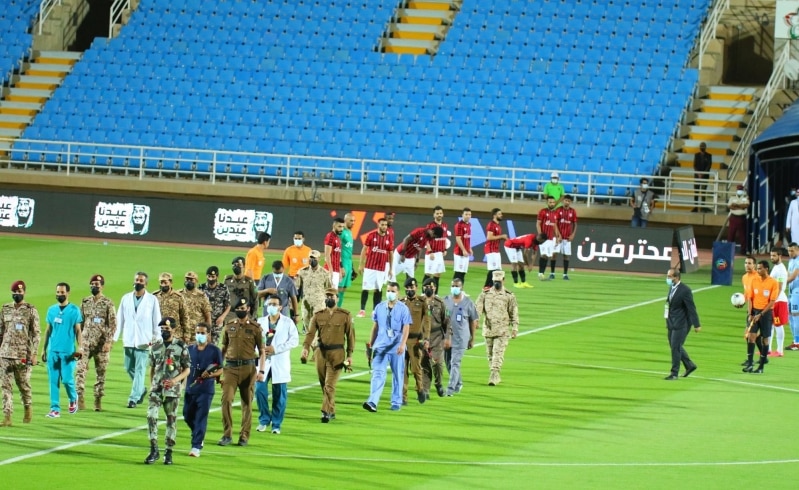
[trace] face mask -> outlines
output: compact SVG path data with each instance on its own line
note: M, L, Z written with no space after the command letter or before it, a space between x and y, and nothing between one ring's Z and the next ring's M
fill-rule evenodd
M195 287L195 283L190 281L188 281L184 283L185 288L188 290L193 290Z
M669 277L667 277L666 280L667 285L672 286L673 286L673 279Z
M268 305L266 309L269 316L274 316L278 314L280 310L281 309L277 306L272 305Z
M242 268L238 266L236 266L232 268L234 275L240 275L242 271Z
M494 281L494 283L493 284L495 289L500 290L502 289L502 282L500 281Z
M198 334L200 333L196 334L196 340L198 344L205 344L207 341L207 335L205 334Z
M406 290L406 297L410 298L414 298L416 293L416 291L414 290Z
M96 286L92 286L91 289L91 293L93 296L97 296L100 292L100 288Z
M134 283L134 287L135 291L142 291L145 287L145 285L141 283Z
M23 301L24 295L22 294L12 294L12 298L15 303L20 303Z
M744 195L744 191L742 190L738 190L736 193L738 197L743 197Z
M215 279L208 279L207 282L208 285L211 286L215 285L217 282L217 280Z
M397 300L397 292L389 291L386 294L386 296L389 302L393 302Z
M325 300L325 304L327 308L331 308L335 307L337 303L336 299L331 298L328 298Z
M431 288L425 288L424 291L425 296L428 297L432 297L434 293L433 289Z
M162 286L160 287L160 291L164 293L168 293L170 290L170 286L166 285L167 286Z
M790 196L793 197L797 194L796 193L795 190L791 190L790 192Z
M164 341L168 341L172 336L172 335L171 331L162 330L161 332L162 338Z
M245 318L247 315L247 311L236 310L235 313L238 318L241 319Z
M316 268L318 264L318 260L316 259L311 259L310 258L309 263L312 268Z
M276 282L279 283L282 279L283 274L281 273L277 273L273 272L273 275Z
M641 189L645 191L648 189L648 184L641 184Z
M294 243L294 245L298 247L301 247L303 244L303 240L296 240L295 238Z
M559 180L560 179L554 178L550 180L552 184L557 184Z
M451 294L454 296L459 296L461 293L461 289L460 287L452 286L451 289Z
M64 295L56 295L56 299L58 303L62 303L66 301L66 296Z

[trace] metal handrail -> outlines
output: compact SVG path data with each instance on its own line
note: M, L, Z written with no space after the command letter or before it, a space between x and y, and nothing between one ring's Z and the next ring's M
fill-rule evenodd
M722 16L729 8L730 4L730 0L716 0L712 6L701 32L699 40L698 53L698 68L701 72L702 67L703 57L708 47L711 40L715 39L718 25Z
M41 35L43 31L43 23L47 18L55 6L59 6L62 4L62 0L42 0L40 4L38 18L38 34Z
M754 110L751 118L741 137L737 150L731 159L728 171L728 176L734 176L748 164L751 143L759 133L759 126L769 109L772 100L777 90L784 88L786 78L785 67L790 58L790 43L786 42L782 51L779 56L775 58L773 71ZM729 181L727 191L732 185L732 181Z
M109 23L108 38L109 40L113 38L113 26L119 22L124 11L130 9L130 0L114 0L110 8L109 19Z
M14 145L0 162L7 161L9 169L14 165L62 171L69 175L77 172L104 173L123 173L143 181L148 176L178 177L205 180L214 185L227 182L252 182L272 184L286 187L322 184L330 188L343 187L364 194L368 189L416 191L427 192L435 196L461 194L478 197L489 196L514 202L521 200L542 200L544 187L552 170L540 168L492 167L488 173L485 166L462 164L456 165L439 163L227 151L68 142L59 141L0 138ZM615 173L559 170L560 182L577 201L589 206L606 203L626 206L642 175ZM651 189L659 196L657 207L664 210L693 208L693 182L707 183L708 189L703 194L711 198L713 213L724 211L721 191L727 183L712 171L706 179L693 179L693 171L674 169L669 176L649 176Z

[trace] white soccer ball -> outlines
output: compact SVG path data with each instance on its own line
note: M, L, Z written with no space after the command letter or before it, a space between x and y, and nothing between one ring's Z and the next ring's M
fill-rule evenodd
M743 306L746 302L745 298L743 294L739 292L735 292L731 297L730 300L732 305L738 307Z

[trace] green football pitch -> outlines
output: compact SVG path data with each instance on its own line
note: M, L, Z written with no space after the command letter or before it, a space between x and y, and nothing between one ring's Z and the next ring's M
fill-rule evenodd
M321 394L312 366L299 364L299 349L293 351L292 380L282 435L253 432L248 448L215 445L222 432L218 393L211 413L205 447L200 459L188 457L190 433L180 420L174 466L142 464L148 450L145 407L125 409L130 383L123 370L121 342L113 347L103 412L84 411L52 420L45 418L48 408L47 373L42 365L33 369L34 421L22 425L22 407L15 389L14 427L0 428L0 476L8 488L247 488L273 483L284 488L752 488L795 488L793 467L799 460L792 422L798 397L799 353L786 352L785 357L772 359L763 375L743 374L739 365L744 359L743 312L730 306L729 297L737 288L743 264L738 260L734 287L711 287L709 268L682 277L693 289L703 328L689 336L685 346L700 368L689 378L666 382L670 361L662 310L667 292L666 277L574 271L569 282L527 279L535 288L515 290L520 306L520 337L510 342L499 387L487 387L488 370L482 341L466 354L463 392L451 398L434 397L422 406L413 399L399 412L388 411L388 387L378 413L368 413L360 407L369 392L369 376L362 347L371 327L369 319L356 319L358 346L355 369L339 381L337 419L328 425L319 423ZM73 303L88 294L89 277L98 272L106 277L106 294L116 302L132 287L134 271L145 270L153 278L165 270L180 278L190 269L202 275L208 266L217 264L225 274L234 255L244 255L245 249L225 249L1 236L0 288L22 278L28 285L27 298L43 314L53 302L56 282L71 283ZM484 267L477 263L467 278L466 291L475 298L484 279ZM346 297L345 307L357 312L361 284L357 280ZM234 410L234 437L241 415Z

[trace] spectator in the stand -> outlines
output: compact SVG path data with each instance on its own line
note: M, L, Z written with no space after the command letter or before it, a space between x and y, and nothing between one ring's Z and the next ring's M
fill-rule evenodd
M796 191L792 189L790 192L789 204L787 210L785 230L784 237L787 242L792 242L799 243L799 196L797 196Z
M546 183L543 191L543 195L551 197L555 200L555 207L557 208L561 206L561 202L563 198L566 193L564 186L559 182L559 176L557 172L552 172L550 182Z
M709 173L712 163L712 155L706 152L706 143L702 142L699 146L699 151L694 156L693 169L694 167L694 188L695 206L691 212L698 212L704 210L703 206L705 199L705 194L708 188L708 183Z
M640 178L640 187L635 190L630 201L630 205L633 209L633 214L631 223L632 227L646 227L654 204L654 193L649 187L649 180L646 178Z
M740 254L747 255L746 235L747 221L747 214L749 206L749 200L744 189L744 185L738 185L736 189L736 193L729 198L728 206L730 211L728 228L727 241L735 243L737 242L740 246Z

